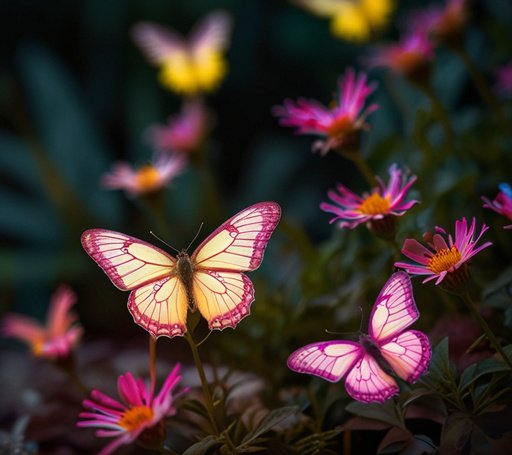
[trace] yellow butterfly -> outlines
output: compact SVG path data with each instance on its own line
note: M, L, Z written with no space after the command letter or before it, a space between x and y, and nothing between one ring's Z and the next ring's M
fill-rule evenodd
M242 272L255 270L261 263L267 243L280 218L280 206L274 202L261 202L243 210L225 222L204 240L190 257L184 250L174 257L153 245L122 233L103 229L91 229L84 232L81 237L82 246L104 271L115 286L122 290L131 290L128 301L128 308L136 323L148 331L156 338L160 336L174 337L185 334L188 308L192 311L199 310L200 314L208 321L210 329L222 330L227 327L236 327L240 320L249 314L250 306L254 299L254 290L251 280Z
M374 32L384 27L388 22L389 18L394 6L392 0L293 0L301 6L320 16L331 18L330 28L333 35L349 40L356 41L364 41L369 39Z
M220 11L214 11L202 19L195 27L187 39L176 32L150 22L137 23L132 30L132 36L135 42L139 46L150 62L160 67L159 79L164 86L180 94L191 95L214 90L227 72L227 65L223 56L223 52L229 43L229 36L232 24L231 18L227 13Z

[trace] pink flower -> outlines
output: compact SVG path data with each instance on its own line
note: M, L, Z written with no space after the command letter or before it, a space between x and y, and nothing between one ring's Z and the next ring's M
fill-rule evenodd
M402 248L402 253L417 264L412 264L404 262L395 262L395 267L402 268L410 274L415 275L427 275L423 283L436 279L435 285L440 284L446 277L458 282L467 278L467 261L482 250L490 246L492 242L487 242L477 248L476 245L484 233L488 230L488 226L483 225L479 235L474 239L476 222L475 217L468 229L466 218L455 222L455 241L441 227L436 227L436 232L428 243L429 249L413 239L407 239ZM424 238L431 237L427 233Z
M485 197L482 197L485 203L482 207L491 209L500 214L506 217L512 221L512 188L507 184L503 183L499 185L500 191L494 200L492 201ZM512 224L504 227L506 229L512 229Z
M101 451L99 455L108 455L115 451L119 446L131 443L141 437L146 445L153 443L162 443L165 438L164 418L175 414L176 410L173 405L176 398L188 389L183 390L176 396L171 393L180 380L180 366L176 365L165 381L158 395L154 396L154 385L147 385L140 379L136 380L130 372L120 375L118 379L118 393L122 401L122 403L97 390L91 391L91 399L83 400L83 406L93 412L82 412L79 416L82 420L77 423L77 427L88 427L99 428L95 435L99 437L112 437L116 438Z
M148 164L143 166L138 169L133 169L128 163L120 162L114 165L112 172L104 175L102 179L103 186L107 189L120 189L125 190L131 197L136 196L157 191L167 185L178 175L182 173L186 165L186 160L183 155L173 154L159 154L154 160L154 164Z
M348 146L354 140L354 136L361 130L365 130L369 128L365 121L366 117L378 108L378 104L371 104L364 110L364 105L368 96L375 90L375 84L367 84L367 77L365 73L361 73L357 76L353 69L349 68L343 77L339 78L339 96L336 104L330 109L313 100L308 100L301 98L296 102L288 99L284 101L283 106L277 106L273 111L275 115L281 117L280 124L284 126L297 127L297 134L312 134L324 137L327 139L318 141L313 146L314 150L318 149L324 156L330 149Z
M173 151L187 153L195 151L199 148L207 133L211 126L211 115L205 108L201 102L197 101L188 101L184 103L182 111L179 115L169 117L167 125L156 125L151 127L147 132L147 136L153 148L158 151Z
M378 48L375 55L369 59L368 63L372 66L377 66L386 67L399 74L405 77L411 78L426 77L423 73L427 72L434 55L433 46L426 33L422 32L410 33L397 44L385 45Z
M496 78L495 91L503 96L512 97L512 61L507 64L497 68L495 71Z
M357 195L341 184L337 184L337 193L334 189L328 192L328 196L336 204L332 204L324 202L319 206L322 210L329 213L333 213L335 217L331 219L331 223L341 220L338 227L352 229L362 223L368 223L382 220L387 217L394 217L401 216L415 204L419 201L414 200L407 202L403 202L407 192L416 179L414 175L408 178L393 164L389 169L390 179L387 187L384 182L377 176L378 186L372 190L371 194L366 193L361 197Z
M46 326L41 325L38 321L29 317L17 314L7 314L3 320L2 333L6 336L20 339L30 346L34 355L40 357L51 359L66 358L74 350L84 330L78 325L74 325L78 317L69 310L76 303L76 297L74 293L68 286L62 285L52 295L49 306Z

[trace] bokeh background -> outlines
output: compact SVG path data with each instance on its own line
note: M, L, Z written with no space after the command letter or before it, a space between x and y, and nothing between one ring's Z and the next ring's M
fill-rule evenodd
M335 92L337 79L347 67L361 68L376 42L356 44L332 37L327 22L284 0L106 0L48 1L0 1L0 312L13 311L43 319L51 293L60 283L69 283L78 295L77 311L86 330L82 365L110 364L110 383L127 364L117 360L127 347L145 349L147 335L134 323L126 309L127 294L118 291L80 247L80 232L93 226L114 229L154 242L148 232L157 226L145 208L119 191L104 191L99 180L117 159L143 165L154 153L143 136L148 127L180 111L181 99L158 84L155 68L149 65L130 37L130 27L139 20L151 20L186 34L198 19L213 9L225 9L233 16L234 27L228 52L229 72L217 90L206 98L206 105L215 113L215 126L209 138L208 161L221 201L219 212L205 214L208 194L193 166L175 180L166 193L167 242L180 250L192 240L202 222L206 223L199 240L235 212L257 201L276 200L283 208L283 222L270 243L262 268L251 275L258 295L251 314L236 331L216 332L204 348L215 362L252 368L252 372L274 380L275 388L292 378L282 362L298 344L321 338L324 329L357 331L361 317L356 303L371 304L388 273L393 252L364 230L339 233L318 206L338 180L358 192L367 189L354 164L331 152L325 158L311 152L312 137L294 135L292 130L280 127L270 110L287 98L309 97L328 104ZM402 233L411 232L416 236L436 224L452 227L455 218L476 216L496 227L498 248L482 254L482 279L494 277L510 263L510 242L501 231L500 219L481 209L480 195L494 196L501 181L511 181L510 134L507 139L490 118L461 61L446 49L437 50L433 86L449 111L461 141L461 149L473 163L461 168L455 163L443 162L433 181L422 182L421 159L414 133L421 122L428 126L428 137L435 143L441 132L430 120L428 100L403 80L380 70L369 70L369 77L380 85L371 98L382 107L368 119L372 131L363 137L363 153L372 168L386 179L389 166L393 161L419 175L415 196L427 201L405 221ZM490 84L494 84L493 68L507 62L512 54L512 3L506 0L471 1L472 13L465 44ZM17 413L30 409L30 398L19 391L32 374L24 348L16 342L2 339L0 345L9 355L9 374L2 373L0 422L9 427ZM377 40L395 41L407 11L426 2L398 1L390 23ZM159 347L163 359L188 361L182 340L163 341ZM425 289L420 309L440 299ZM91 382L101 383L98 370L91 367ZM266 390L266 399L271 402L277 390ZM436 309L424 319L434 323ZM13 403L22 396L25 404Z

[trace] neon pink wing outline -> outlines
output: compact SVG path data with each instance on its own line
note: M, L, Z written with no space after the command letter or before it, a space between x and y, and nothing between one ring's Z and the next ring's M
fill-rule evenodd
M419 313L413 297L411 281L409 275L404 272L395 272L388 280L383 287L377 298L371 313L369 321L369 335L374 339L376 343L381 344L400 333L418 319Z
M239 271L252 271L258 268L263 258L264 252L271 235L279 221L281 212L280 207L277 203L268 201L255 204L243 210L225 222L211 234L200 244L190 258L197 269L210 270Z
M427 335L417 330L410 330L404 332L385 343L380 346L380 350L383 357L397 375L404 380L413 383L426 371L431 358L431 347Z
M169 275L173 272L177 260L164 251L146 242L119 232L102 229L89 229L84 232L81 237L82 246L89 255L105 272L115 286L121 290L131 290L152 282Z
M363 356L359 359L348 375L345 381L345 387L349 395L356 400L367 403L375 402L382 403L399 392L399 388L395 380L382 369L378 364L377 360L365 351Z
M364 354L364 349L360 344L350 341L341 340L337 341L327 341L312 343L296 350L288 357L287 364L290 369L300 373L313 374L331 382L336 382L343 378L346 374L361 358Z
M149 22L139 22L132 27L131 34L134 41L151 63L159 65L163 63L177 53L187 53L187 45L185 39L179 34L169 29L155 23Z

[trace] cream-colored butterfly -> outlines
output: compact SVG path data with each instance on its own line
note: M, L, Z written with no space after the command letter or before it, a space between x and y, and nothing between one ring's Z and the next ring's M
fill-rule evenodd
M192 31L189 37L185 38L178 33L154 23L146 22L137 23L132 30L132 36L135 42L139 46L150 62L160 67L159 79L164 86L180 94L193 95L197 93L210 91L217 87L227 70L227 66L224 58L223 53L229 42L229 37L232 23L231 18L227 13L220 11L214 11L202 19Z
M249 314L250 306L254 299L254 289L251 281L243 272L255 270L261 263L266 246L280 218L280 206L274 202L261 202L243 210L225 222L202 242L190 257L184 250L175 257L146 242L118 232L102 229L89 229L80 236L83 247L105 272L115 286L122 290L131 290L128 301L128 308L136 323L148 331L156 338L160 336L174 337L183 335L186 331L187 312L197 310L208 322L210 329L222 330L227 327L236 327L240 320Z
M373 33L387 24L394 5L393 0L293 0L298 4L311 12L320 16L331 18L330 28L333 35L349 40L358 41L364 41L370 38Z

